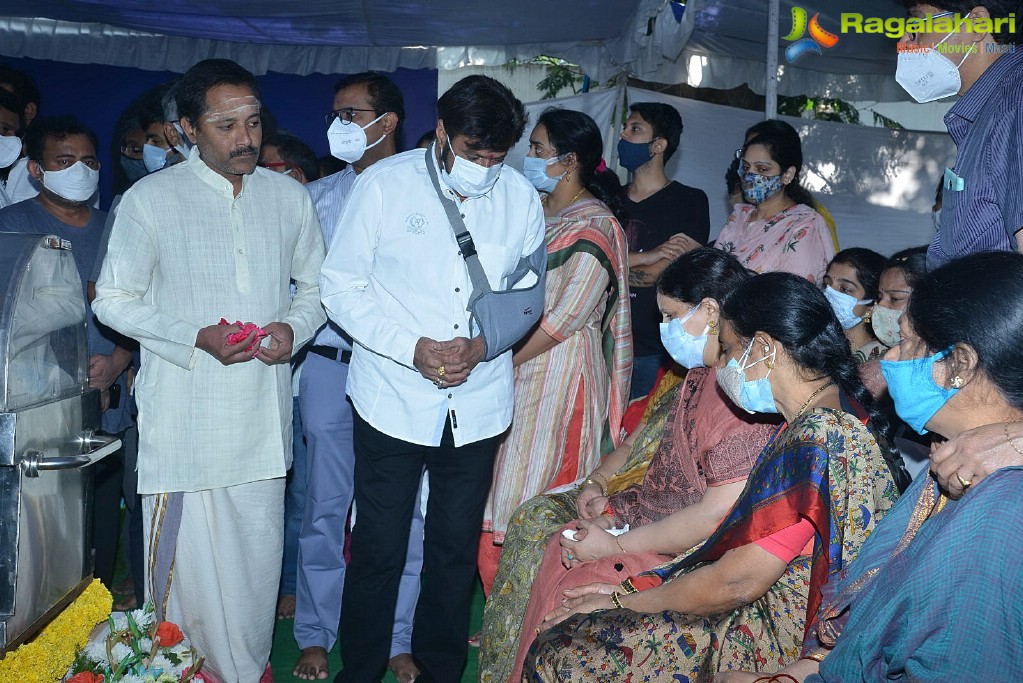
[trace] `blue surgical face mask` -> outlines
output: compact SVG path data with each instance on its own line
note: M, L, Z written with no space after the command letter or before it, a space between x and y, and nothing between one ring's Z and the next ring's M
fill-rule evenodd
M772 351L768 356L747 365L746 363L751 353L755 340L751 340L749 345L739 360L730 359L725 367L717 370L717 381L720 387L734 404L750 413L774 413L778 412L769 378L773 369L769 369L767 375L759 380L747 381L745 375L745 371L759 363L769 359L773 361L776 357L776 350Z
M617 148L620 165L631 171L635 171L649 161L652 157L650 150L650 146L652 142L638 143L631 142L624 139L620 139Z
M874 303L872 299L859 300L848 294L840 292L830 286L824 287L824 294L831 306L844 330L849 330L862 322L863 318L854 314L853 310L856 306Z
M673 319L666 323L660 323L660 337L663 345L673 360L688 369L700 367L705 367L704 358L704 351L708 341L707 327L703 334L696 337L685 330L684 325L696 312L700 306L695 306L682 317Z
M891 361L881 360L880 365L898 416L919 434L923 435L927 431L926 424L960 389L954 388L943 388L935 382L933 372L935 363L947 357L952 351L952 346L931 356L909 360Z
M783 192L785 186L780 175L776 176L768 176L757 174L751 171L742 173L740 168L739 176L744 198L752 204L759 205Z
M167 160L167 150L161 148L157 146L146 143L143 148L143 160L147 172L151 173L160 170L165 167Z
M554 177L547 175L547 168L561 161L565 157L561 156L555 156L549 159L544 159L537 157L531 157L527 156L524 160L523 165L523 174L538 191L550 193L554 191L558 183L564 174Z

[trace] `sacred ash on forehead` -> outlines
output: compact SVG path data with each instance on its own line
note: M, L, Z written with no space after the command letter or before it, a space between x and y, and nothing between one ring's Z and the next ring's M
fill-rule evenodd
M254 115L259 115L261 108L261 103L256 97L250 96L228 98L218 103L217 107L209 109L202 117L207 123L216 123L220 121L232 119L246 119Z

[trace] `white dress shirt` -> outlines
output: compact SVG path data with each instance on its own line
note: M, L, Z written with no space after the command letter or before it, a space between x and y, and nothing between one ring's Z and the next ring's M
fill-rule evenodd
M464 384L440 390L413 367L414 350L421 336L440 341L469 336L468 300L473 287L443 207L428 174L425 150L415 149L378 162L359 175L329 249L321 275L321 295L329 316L356 339L346 390L360 416L379 431L406 442L437 447L449 416L456 447L502 433L512 421L512 352L476 366ZM544 241L544 216L537 192L519 172L505 165L495 186L484 196L463 201L460 207L492 289L504 289L520 258L533 253Z
M290 463L292 441L290 368L287 363L268 366L256 359L227 366L194 346L198 330L223 318L262 325L279 320L293 328L296 348L310 338L325 318L319 299L317 279L324 251L315 209L304 187L292 179L261 168L243 178L241 193L235 198L231 183L205 165L196 147L187 161L141 179L122 197L97 285L94 310L103 323L141 342L142 366L135 383L140 432L138 488L144 494L217 488L284 476ZM297 284L294 299L290 299L289 280Z

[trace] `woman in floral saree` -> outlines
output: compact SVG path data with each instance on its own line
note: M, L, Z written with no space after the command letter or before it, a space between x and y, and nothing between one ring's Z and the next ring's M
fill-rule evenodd
M889 423L863 387L842 329L822 293L805 279L786 273L769 273L755 277L732 292L723 303L721 337L724 367L718 368L718 380L727 395L741 407L752 412L780 412L787 421L761 454L737 503L708 541L691 553L617 585L595 584L580 588L565 605L547 616L551 625L572 614L576 615L538 636L527 657L524 678L539 681L709 680L720 669L776 670L798 658L806 630L814 623L823 590L831 577L850 562L899 493L894 479L908 480L899 460L884 439Z
M496 584L484 612L479 668L481 683L521 679L521 663L540 623L548 611L559 604L564 589L597 581L619 582L634 572L649 569L705 541L735 502L758 455L778 424L773 416L752 416L735 406L717 387L714 368L720 353L718 338L720 301L733 288L753 276L734 257L712 248L701 248L680 256L665 269L657 282L657 303L664 319L660 332L663 346L678 364L690 369L664 424L661 441L643 480L607 497L604 482L613 478L624 454L616 450L588 475L579 490L571 516L525 539L522 532L536 528L536 513L546 508L540 502L528 501L516 514L510 536L515 535L515 551L502 555ZM561 534L563 528L575 531L576 540L568 540ZM615 536L606 530L628 527L631 531Z

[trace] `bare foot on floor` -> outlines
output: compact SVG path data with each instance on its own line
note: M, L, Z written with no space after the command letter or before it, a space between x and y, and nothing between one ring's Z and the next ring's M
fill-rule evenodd
M282 595L277 602L276 615L278 619L287 619L295 617L296 605L296 597L293 595Z
M409 653L401 653L389 659L388 667L395 676L399 683L413 683L421 672L412 657Z
M313 646L302 650L293 670L293 675L298 678L304 680L323 680L327 678L329 674L327 659L327 652L323 647Z

